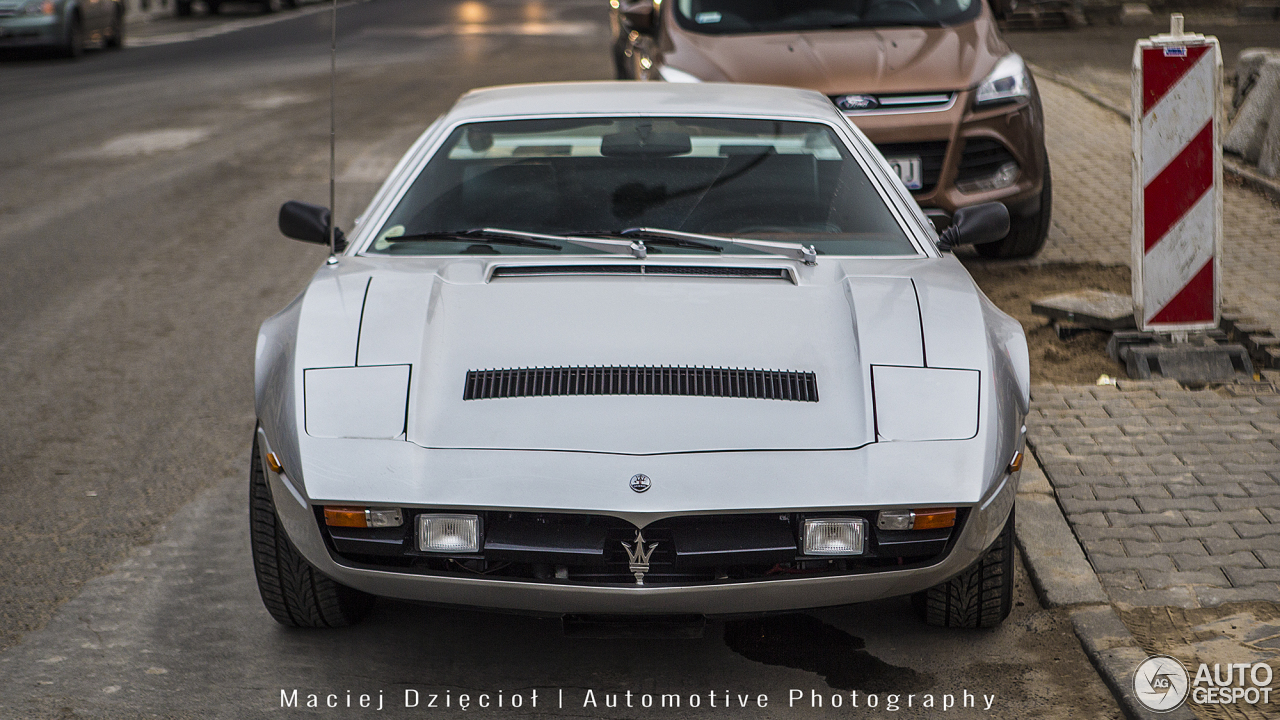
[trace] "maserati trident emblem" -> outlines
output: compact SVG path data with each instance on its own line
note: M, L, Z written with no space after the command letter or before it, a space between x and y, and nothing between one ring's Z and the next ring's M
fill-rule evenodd
M625 541L621 541L628 555L630 571L634 573L637 585L643 585L643 575L649 571L649 563L651 555L658 544L657 542L650 543L646 546L642 531L638 530L633 544Z
M636 474L630 479L629 484L632 490L638 493L642 493L646 491L650 488L651 482L650 478L646 475L642 474Z

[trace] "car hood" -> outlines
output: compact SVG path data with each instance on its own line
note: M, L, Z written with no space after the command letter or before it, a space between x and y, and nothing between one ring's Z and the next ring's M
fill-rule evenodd
M701 35L680 31L662 61L706 80L792 86L811 89L830 96L849 92L884 93L956 90L972 87L990 72L997 60L1009 51L984 17L974 22L945 28L912 27L739 35Z
M984 322L976 288L955 260L820 261L817 267L751 259L728 266L772 269L773 278L618 276L541 275L505 277L504 267L564 270L564 266L527 261L386 259L346 258L339 269L324 269L302 298L295 362L300 417L306 414L305 433L315 437L396 437L432 449L545 450L645 455L713 451L851 449L877 442L872 386L872 366L987 369L988 360ZM469 371L581 367L710 368L813 373L818 401L681 395L567 395L463 399ZM373 433L329 432L325 412L340 425L369 394L390 393L382 404L404 418ZM925 356L930 325L941 344ZM706 274L726 265L684 264ZM950 337L969 337L969 343L951 343ZM614 267L637 265L611 258ZM338 395L349 399L322 408Z
M634 454L726 450L851 448L874 440L867 370L861 349L869 335L900 362L918 362L921 345L918 308L910 279L868 278L857 287L850 281L803 285L782 279L545 276L494 279L485 283L451 282L448 272L435 278L429 296L410 299L409 286L386 276L373 279L364 319L377 324L403 312L406 304L427 303L418 368L411 385L406 439L425 447L563 450ZM563 395L465 400L463 393L468 372L495 369L582 368L709 368L813 373L818 401L671 395ZM388 334L362 335L360 355L371 359L391 350Z

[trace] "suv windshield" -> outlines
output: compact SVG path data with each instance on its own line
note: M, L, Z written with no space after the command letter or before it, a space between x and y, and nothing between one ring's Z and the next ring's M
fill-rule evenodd
M687 30L710 34L786 32L865 27L954 25L972 20L980 11L979 3L974 0L676 0L676 20Z
M639 227L700 234L813 244L821 255L914 255L918 253L865 173L830 127L816 123L742 119L622 117L525 120L465 124L455 130L412 183L366 251L387 254L578 254L610 251L542 240L531 242L480 231L491 228L545 235L614 235ZM648 252L667 254L719 252L721 248L704 243L653 243ZM723 251L740 255L754 250L724 244Z

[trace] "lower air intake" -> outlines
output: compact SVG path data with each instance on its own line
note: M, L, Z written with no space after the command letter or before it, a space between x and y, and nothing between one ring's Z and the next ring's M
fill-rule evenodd
M652 395L716 397L818 402L816 374L809 372L713 368L666 367L566 367L552 368L473 370L467 373L463 400L548 396L613 395Z

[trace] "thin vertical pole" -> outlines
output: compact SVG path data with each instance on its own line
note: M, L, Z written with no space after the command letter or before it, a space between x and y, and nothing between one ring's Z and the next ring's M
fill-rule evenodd
M330 130L329 197L330 216L329 229L330 263L336 263L336 130L335 109L336 87L336 36L337 14L337 0L333 0L331 20L331 63L330 86Z

